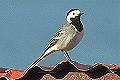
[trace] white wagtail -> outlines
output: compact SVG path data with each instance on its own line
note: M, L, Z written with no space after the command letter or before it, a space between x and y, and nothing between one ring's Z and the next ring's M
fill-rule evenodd
M79 43L83 36L83 26L80 20L80 16L84 13L81 13L79 9L71 9L67 14L65 23L63 24L61 28L59 28L59 29L49 42L43 54L28 67L25 71L26 74L27 72L27 71L36 66L36 64L44 58L50 54L56 51L64 51L69 61L70 60L71 60L67 52L68 51L72 49Z

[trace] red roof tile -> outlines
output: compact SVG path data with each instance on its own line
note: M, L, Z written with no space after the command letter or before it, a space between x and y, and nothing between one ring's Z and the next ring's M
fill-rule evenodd
M96 64L92 66L93 65L86 65L75 62L74 61L72 62L65 60L58 63L55 67L51 67L37 66L35 67L30 69L24 76L22 76L23 72L23 71L10 70L10 72L8 69L7 75L9 74L12 77L6 76L10 79L9 80L11 80L13 79L18 80L54 80L58 79L67 80L92 80L90 79L95 80L120 80L120 66L111 64ZM0 71L3 71L2 72L3 74L5 70L1 70ZM0 80L3 80L1 77ZM7 80L7 79L4 78L4 80ZM18 79L15 78L20 78Z
M0 68L0 80L12 80L18 78L20 78L24 72L25 71L11 69L7 68Z

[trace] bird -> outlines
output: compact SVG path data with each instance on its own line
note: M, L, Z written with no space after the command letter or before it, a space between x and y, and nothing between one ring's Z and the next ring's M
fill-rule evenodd
M74 8L72 9L70 9L67 13L66 18L63 25L61 26L55 34L50 40L48 43L48 44L43 53L40 57L37 58L39 59L37 59L26 69L24 74L26 74L30 69L35 67L40 61L44 59L44 58L52 53L56 52L57 51L61 51L65 53L68 60L71 61L72 61L67 51L72 50L75 46L76 48L76 45L80 42L83 37L84 34L83 25L80 19L81 15L85 14L83 13L78 9Z

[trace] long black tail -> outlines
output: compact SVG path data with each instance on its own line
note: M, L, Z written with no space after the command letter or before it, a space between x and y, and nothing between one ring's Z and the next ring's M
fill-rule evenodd
M42 55L31 64L25 71L23 75L25 75L29 70L37 65L43 58L47 56L47 54L44 54Z

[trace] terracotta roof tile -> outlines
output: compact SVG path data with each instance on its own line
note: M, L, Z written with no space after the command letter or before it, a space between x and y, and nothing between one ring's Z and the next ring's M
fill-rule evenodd
M39 66L35 66L35 67L30 69L23 77L22 74L20 74L19 77L20 78L16 77L13 78L16 80L57 80L55 79L64 80L120 80L120 66L112 64L101 64L101 63L93 65L86 65L82 64L72 61L72 62L65 60L63 61L62 61L59 63L54 67L49 67ZM16 78L17 78L19 79L15 79ZM13 79L8 79L11 80ZM22 73L24 72L20 72ZM0 80L2 80L1 78ZM20 76L21 75L21 78Z

